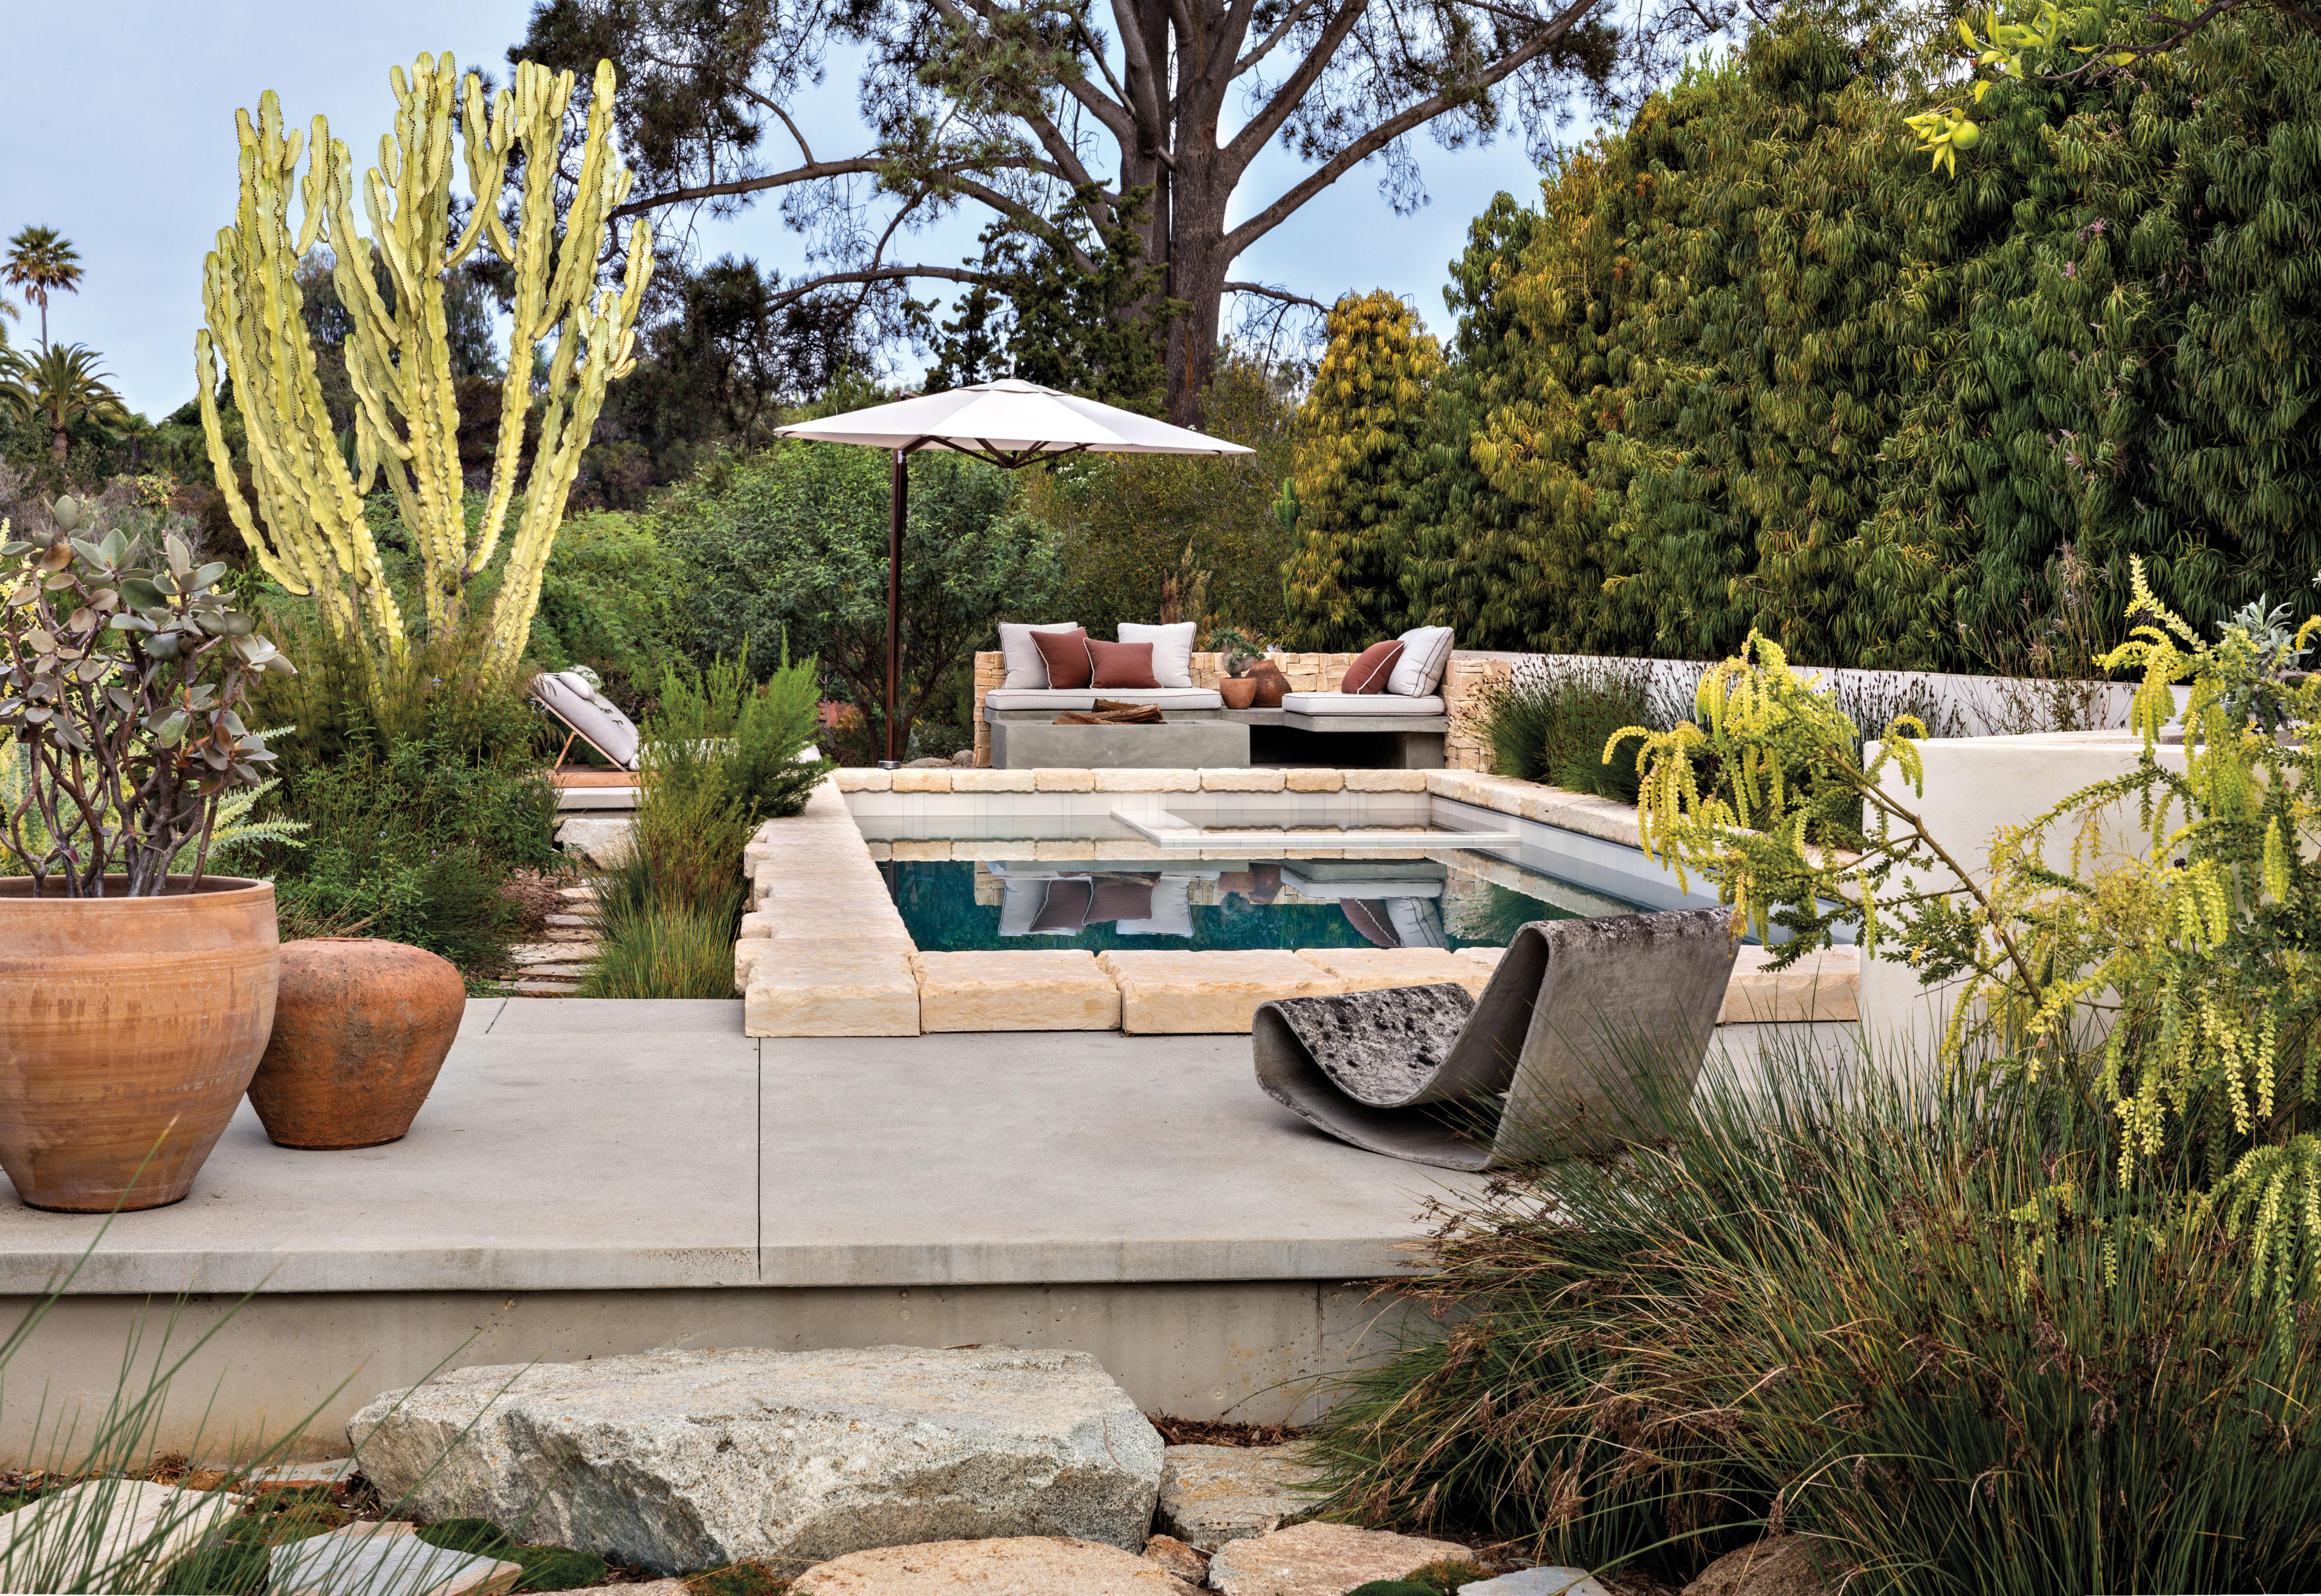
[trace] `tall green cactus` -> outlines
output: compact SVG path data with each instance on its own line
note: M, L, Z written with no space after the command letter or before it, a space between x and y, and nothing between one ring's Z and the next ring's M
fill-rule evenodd
M497 553L521 474L523 494L486 636L489 667L510 668L521 655L569 489L610 382L633 367L634 321L652 260L649 226L634 223L620 290L599 289L595 279L612 213L626 197L632 176L611 154L613 65L597 66L577 181L560 230L555 208L560 133L576 80L527 61L487 107L478 75L460 80L448 51L392 72L399 113L363 186L370 238L356 229L351 159L319 114L306 135L285 131L278 96L263 95L256 119L239 112L241 195L235 217L205 262L206 329L196 335L197 383L213 468L233 520L264 569L293 593L314 595L332 629L350 638L367 634L398 657L407 648L407 630L362 514L362 495L382 473L421 554L425 627L440 637L463 625L467 587ZM446 274L486 244L514 268L513 324L490 489L473 539L466 523L443 297ZM323 404L295 274L299 258L324 240L335 251L335 286L354 322L344 356L356 402L354 463L349 466ZM245 422L257 515L243 497L221 429L214 395L222 362ZM512 233L496 207L508 159L523 145L524 192ZM455 239L451 227L455 127L475 204ZM553 342L543 394L532 393L534 349ZM528 413L542 411L528 474L522 460ZM382 294L372 258L383 264L392 292ZM294 180L304 214L290 222Z

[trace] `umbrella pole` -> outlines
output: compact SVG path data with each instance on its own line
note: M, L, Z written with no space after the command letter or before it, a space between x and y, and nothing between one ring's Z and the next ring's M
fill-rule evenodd
M902 548L907 498L907 452L900 448L893 451L887 602L887 654L885 711L885 766L891 769L899 764L897 708L900 655L899 617Z

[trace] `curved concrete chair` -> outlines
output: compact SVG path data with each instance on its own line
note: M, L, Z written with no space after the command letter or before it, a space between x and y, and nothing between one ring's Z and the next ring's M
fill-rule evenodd
M1666 1086L1689 1091L1709 1043L1739 945L1729 909L1713 908L1633 916L1531 922L1519 929L1479 1000L1452 984L1273 1001L1256 1009L1253 1030L1254 1067L1262 1090L1328 1134L1372 1152L1442 1167L1474 1171L1566 1151L1577 1155L1617 1140L1625 1126L1618 1093L1643 1052L1669 1075Z

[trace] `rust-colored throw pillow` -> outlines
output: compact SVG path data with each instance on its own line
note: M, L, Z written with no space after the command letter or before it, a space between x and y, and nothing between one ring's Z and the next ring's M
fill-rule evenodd
M1084 878L1058 878L1048 881L1040 911L1029 929L1034 934L1067 933L1077 934L1087 925L1095 892L1092 882Z
M1088 917L1089 923L1143 920L1152 918L1153 883L1148 880L1140 882L1103 882L1096 884Z
M1347 666L1339 691L1348 694L1380 694L1386 691L1390 675L1405 647L1398 639L1373 643Z
M1086 629L1075 628L1069 631L1036 631L1030 634L1046 666L1049 689L1068 690L1088 688L1092 676Z
M1097 689L1153 689L1160 686L1152 673L1152 643L1124 643L1088 639L1086 646L1092 666L1092 685Z

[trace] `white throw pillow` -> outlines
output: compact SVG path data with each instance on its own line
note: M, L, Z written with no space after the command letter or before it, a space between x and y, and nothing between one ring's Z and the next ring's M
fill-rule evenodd
M1407 697L1425 697L1434 694L1452 650L1453 633L1451 628L1422 627L1401 633L1404 650L1390 672L1386 692Z
M1056 623L999 623L998 629L1006 674L1003 685L1006 689L1047 689L1050 684L1045 660L1031 636L1037 631L1072 631L1078 623L1069 621Z
M1197 623L1188 622L1163 624L1121 623L1117 629L1117 640L1123 644L1150 643L1152 648L1151 668L1152 678L1159 687L1191 687L1190 661Z

